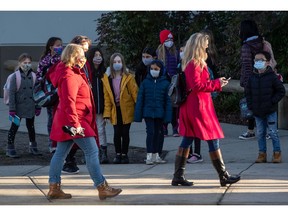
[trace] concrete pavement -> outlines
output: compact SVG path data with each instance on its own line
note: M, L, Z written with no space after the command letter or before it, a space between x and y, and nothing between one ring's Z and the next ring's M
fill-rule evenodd
M285 207L288 203L288 130L279 130L281 142L283 163L277 164L270 163L272 156L272 145L271 140L267 140L268 150L268 163L258 164L254 163L258 153L257 139L247 141L239 140L238 136L246 130L245 126L222 124L226 139L221 140L220 144L227 170L232 174L241 174L242 178L240 182L227 187L221 187L216 173L210 161L207 145L204 141L201 149L204 162L197 164L186 164L186 178L194 182L194 187L174 187L170 185L174 168L174 158L181 139L170 136L165 138L164 149L170 152L166 156L167 164L156 165L136 164L119 165L109 164L101 166L104 175L112 186L122 188L122 194L112 199L101 202L98 198L98 192L94 188L85 166L80 166L80 173L76 175L62 175L62 187L65 192L73 195L72 199L66 200L48 200L45 195L48 191L48 166L1 166L0 160L0 205L78 205L111 205L115 206L124 205L210 205L281 205ZM145 147L145 140L146 136L144 123L133 123L131 129L131 146ZM7 108L0 99L0 129L7 129L10 125ZM40 134L46 134L46 110L42 109L41 115L36 118L35 131ZM111 125L107 125L107 141L112 143L113 137L113 130ZM26 131L25 124L21 124L20 131Z

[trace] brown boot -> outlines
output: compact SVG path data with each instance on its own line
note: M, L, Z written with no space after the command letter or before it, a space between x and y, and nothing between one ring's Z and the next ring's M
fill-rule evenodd
M273 155L272 163L281 163L281 152L274 152Z
M259 152L259 154L257 160L256 159L255 163L266 163L267 161L267 154L264 152Z
M105 200L107 198L111 198L116 196L122 192L122 190L120 189L116 189L109 186L106 180L101 184L101 185L97 187L99 194L99 199L101 200Z
M53 183L49 185L50 190L49 191L47 197L49 199L69 199L73 197L71 196L73 195L64 193L61 189L60 183Z

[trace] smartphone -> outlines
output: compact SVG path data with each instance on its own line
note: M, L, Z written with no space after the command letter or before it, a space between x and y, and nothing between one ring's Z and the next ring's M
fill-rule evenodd
M14 117L10 115L9 116L9 120L18 126L20 125L20 119L16 114Z
M228 81L232 78L230 76L229 78L225 78L226 81Z

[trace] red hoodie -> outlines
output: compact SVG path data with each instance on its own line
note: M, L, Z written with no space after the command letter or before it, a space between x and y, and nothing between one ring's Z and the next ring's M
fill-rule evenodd
M53 121L50 137L53 140L58 141L62 141L71 140L72 138L69 134L63 132L62 127L66 125L76 127L81 127L85 128L85 137L95 137L98 146L99 146L97 126L96 125L96 112L92 92L88 84L87 79L85 75L80 69L75 67L71 68L66 66L63 62L59 62L53 69L49 75L49 77L53 85L58 89L59 103L56 109L55 115ZM78 135L73 138L78 138L83 136Z

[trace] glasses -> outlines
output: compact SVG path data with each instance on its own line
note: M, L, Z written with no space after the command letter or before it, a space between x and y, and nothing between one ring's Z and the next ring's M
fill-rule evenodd
M268 61L265 59L254 59L254 62L261 61Z

